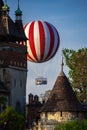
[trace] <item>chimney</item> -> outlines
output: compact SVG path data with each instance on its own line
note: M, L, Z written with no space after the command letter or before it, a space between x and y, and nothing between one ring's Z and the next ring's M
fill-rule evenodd
M28 97L29 104L32 104L33 102L33 94L29 94Z

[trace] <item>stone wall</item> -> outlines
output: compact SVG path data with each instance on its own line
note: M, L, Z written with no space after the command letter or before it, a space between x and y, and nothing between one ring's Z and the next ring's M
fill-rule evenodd
M83 113L77 112L52 112L44 113L45 112L41 113L41 117L39 122L38 123L38 127L36 124L36 130L54 130L55 126L59 123L61 123L69 121L76 119L80 119L84 118ZM34 128L35 130L35 125Z

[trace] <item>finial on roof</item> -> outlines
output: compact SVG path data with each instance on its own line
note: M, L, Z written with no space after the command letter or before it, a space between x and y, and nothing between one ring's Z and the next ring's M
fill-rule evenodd
M18 1L18 9L19 7L19 0Z
M64 62L63 61L63 57L62 55L62 60L61 67L61 71L63 71Z
M65 75L63 71L64 62L63 61L63 55L62 58L61 69L59 76L64 76Z
M5 4L7 4L7 0L5 0Z
M9 8L7 4L7 0L5 0L5 4L2 6L2 10L5 12L9 12Z
M19 4L19 0L18 1L18 7L16 11L15 10L16 20L21 20L22 12L20 9Z

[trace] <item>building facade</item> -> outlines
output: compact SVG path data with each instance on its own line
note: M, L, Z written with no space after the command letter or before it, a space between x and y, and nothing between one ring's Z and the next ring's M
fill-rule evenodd
M18 7L16 11L15 12L15 22L10 18L9 13L9 8L7 4L2 2L4 1L0 0L0 81L4 83L6 90L7 88L8 94L8 101L9 105L14 107L16 110L24 112L25 106L26 87L27 71L27 48L26 41L27 39L24 33L22 22L22 12L19 7L19 3L18 2ZM5 96L6 94L0 92L0 96L1 95ZM20 45L20 42L24 42L24 44L22 45Z

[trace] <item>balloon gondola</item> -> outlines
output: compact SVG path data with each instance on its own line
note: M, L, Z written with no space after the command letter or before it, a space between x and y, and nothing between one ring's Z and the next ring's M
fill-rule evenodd
M39 21L33 21L28 23L24 25L24 31L27 38L28 38L27 43L27 52L28 50L27 58L29 61L37 63L41 63L49 60L54 57L59 47L60 41L59 33L58 32L56 28L51 24L47 22L41 21L37 20Z
M47 78L41 77L39 77L35 79L35 84L38 85L47 85Z

